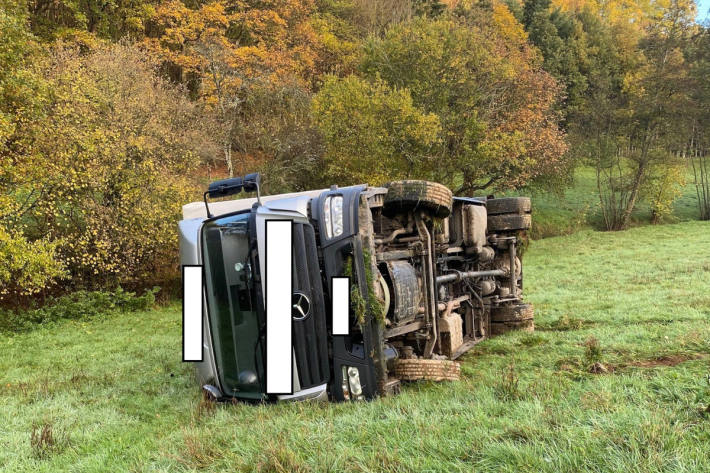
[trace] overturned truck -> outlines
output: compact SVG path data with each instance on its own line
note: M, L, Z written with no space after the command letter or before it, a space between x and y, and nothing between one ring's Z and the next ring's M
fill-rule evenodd
M381 188L364 185L259 197L259 174L213 182L205 194L205 201L185 205L179 225L181 264L205 266L205 305L203 311L203 361L197 364L197 377L207 394L217 399L266 400L309 399L358 400L398 392L401 380L430 379L454 379L457 375L456 359L484 339L513 329L533 330L533 309L522 300L523 278L520 249L531 223L531 201L524 197L488 198L453 197L448 187L432 182L412 180L392 182ZM265 385L265 363L264 258L265 222L276 218L293 221L293 394L267 395ZM349 335L332 335L332 277L351 278ZM256 198L208 202L208 198L231 196L242 191L258 192Z

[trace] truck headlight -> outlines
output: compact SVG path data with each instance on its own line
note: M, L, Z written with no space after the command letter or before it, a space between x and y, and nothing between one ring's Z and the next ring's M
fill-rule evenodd
M354 367L349 367L347 371L349 388L350 392L355 399L362 399L362 388L360 380L358 368Z
M341 384L344 400L350 400L350 390L348 381L347 368L345 365L342 365L342 386Z
M343 196L329 196L325 199L323 212L326 235L328 239L342 235L343 231Z

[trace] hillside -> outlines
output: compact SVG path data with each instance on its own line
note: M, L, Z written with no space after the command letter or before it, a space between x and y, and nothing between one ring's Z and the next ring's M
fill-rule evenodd
M568 234L582 228L622 230L653 220L660 222L710 218L710 27L696 22L696 3L563 0L204 0L118 0L107 2L0 0L0 226L0 310L25 309L79 290L113 291L118 287L139 293L160 286L164 299L179 282L176 226L182 204L202 198L206 181L261 172L264 195L367 183L378 186L405 178L443 183L460 196L485 195L513 189L537 188L534 238ZM689 172L701 191L699 200L686 192ZM603 170L599 183L589 169Z

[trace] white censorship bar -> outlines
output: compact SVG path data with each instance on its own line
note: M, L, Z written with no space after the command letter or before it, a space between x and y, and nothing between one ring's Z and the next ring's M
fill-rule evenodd
M332 277L332 318L333 316L332 325L333 329L332 331L333 335L349 335L349 310L350 304L349 277Z
M198 362L203 360L202 339L203 338L202 327L203 287L202 288L203 274L203 266L183 266L183 361L190 362Z
M292 394L292 319L291 308L292 286L292 220L266 220L266 297L266 315L267 319L266 332L266 380L267 394Z

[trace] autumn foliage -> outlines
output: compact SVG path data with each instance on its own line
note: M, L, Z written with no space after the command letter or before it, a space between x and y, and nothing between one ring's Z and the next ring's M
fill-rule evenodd
M295 191L334 184L380 183L399 178L433 179L467 195L531 186L560 188L580 162L597 168L600 178L600 202L613 202L618 209L612 228L626 226L628 213L640 199L649 202L659 220L669 210L689 158L705 195L707 191L707 30L691 21L693 2L678 0L650 2L578 0L264 0L167 0L92 2L69 0L0 0L0 304L20 304L28 298L76 289L113 288L121 284L137 290L177 278L176 227L181 205L198 197L207 180L254 171L263 172L266 192Z

